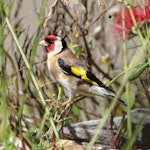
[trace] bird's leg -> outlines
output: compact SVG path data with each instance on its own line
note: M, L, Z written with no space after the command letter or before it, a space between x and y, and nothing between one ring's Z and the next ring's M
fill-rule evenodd
M72 103L74 101L72 101L75 96L74 92L72 91L70 91L70 89L67 90L71 92L69 92L69 97L67 101L63 103L64 106L68 108Z

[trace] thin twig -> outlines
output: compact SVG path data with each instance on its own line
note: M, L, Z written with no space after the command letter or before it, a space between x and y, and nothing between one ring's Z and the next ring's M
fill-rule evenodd
M51 7L50 6L50 10L48 14L46 19L45 20L44 24L44 28L47 26L48 22L51 18L52 15L55 11L55 9L58 3L58 0L55 0Z
M104 2L104 8L103 9L97 16L85 29L88 29L89 28L101 18L109 9L116 5L116 2L113 2L112 5L111 4L108 8L106 2Z
M71 100L64 102L62 105L64 108L61 113L58 117L56 121L57 122L59 122L60 119L64 118L65 113L74 103L79 101L85 97L86 96L79 96Z
M71 19L75 22L77 22L77 19L76 21L70 12L67 8L65 4L64 6L64 3L60 0L58 0L63 7L66 12L67 12ZM79 23L78 25L80 26Z
M27 69L27 66L23 66L23 67L19 69L15 72L10 75L9 76L9 77L13 77L14 76L19 72L25 69ZM37 62L32 65L36 65L41 63L45 64L46 62L46 60L42 60L44 61Z
M101 11L96 18L85 28L87 29L93 25L93 24L99 20L101 16L105 14L107 12L106 5L103 10L102 9L102 13Z

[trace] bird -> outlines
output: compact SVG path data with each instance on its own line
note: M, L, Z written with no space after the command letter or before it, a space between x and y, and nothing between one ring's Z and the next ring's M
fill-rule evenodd
M68 48L66 41L62 37L55 35L46 35L39 43L39 45L44 46L47 53L47 65L49 72L54 78L57 82L61 84L67 91L68 95L68 100L72 100L77 92L79 95L88 96L100 96L105 98L109 100L111 100L115 99L116 95L116 93L110 88L104 84L92 73L88 70L81 59L76 57L72 51ZM117 98L117 99L117 100L120 104L125 105L127 104L122 100L123 99Z

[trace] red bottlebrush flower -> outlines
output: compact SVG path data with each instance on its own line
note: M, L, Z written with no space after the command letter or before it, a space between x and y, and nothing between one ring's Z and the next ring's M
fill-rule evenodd
M133 15L138 26L139 24L139 26L146 22L150 22L150 0L147 0L145 4L147 5L145 6L139 6L130 8L132 9L132 11ZM118 11L115 17L116 18L115 22L112 26L112 31L115 38L116 39L118 40L122 38L123 30L123 23L122 12L120 11ZM128 7L127 6L124 10L124 16L125 32L127 38L128 38L133 29L134 25L133 20L132 18Z

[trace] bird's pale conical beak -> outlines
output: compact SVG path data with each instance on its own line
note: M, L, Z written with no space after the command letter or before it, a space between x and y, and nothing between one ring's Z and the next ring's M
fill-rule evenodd
M50 44L44 40L43 40L39 42L39 45L44 46L48 46Z

